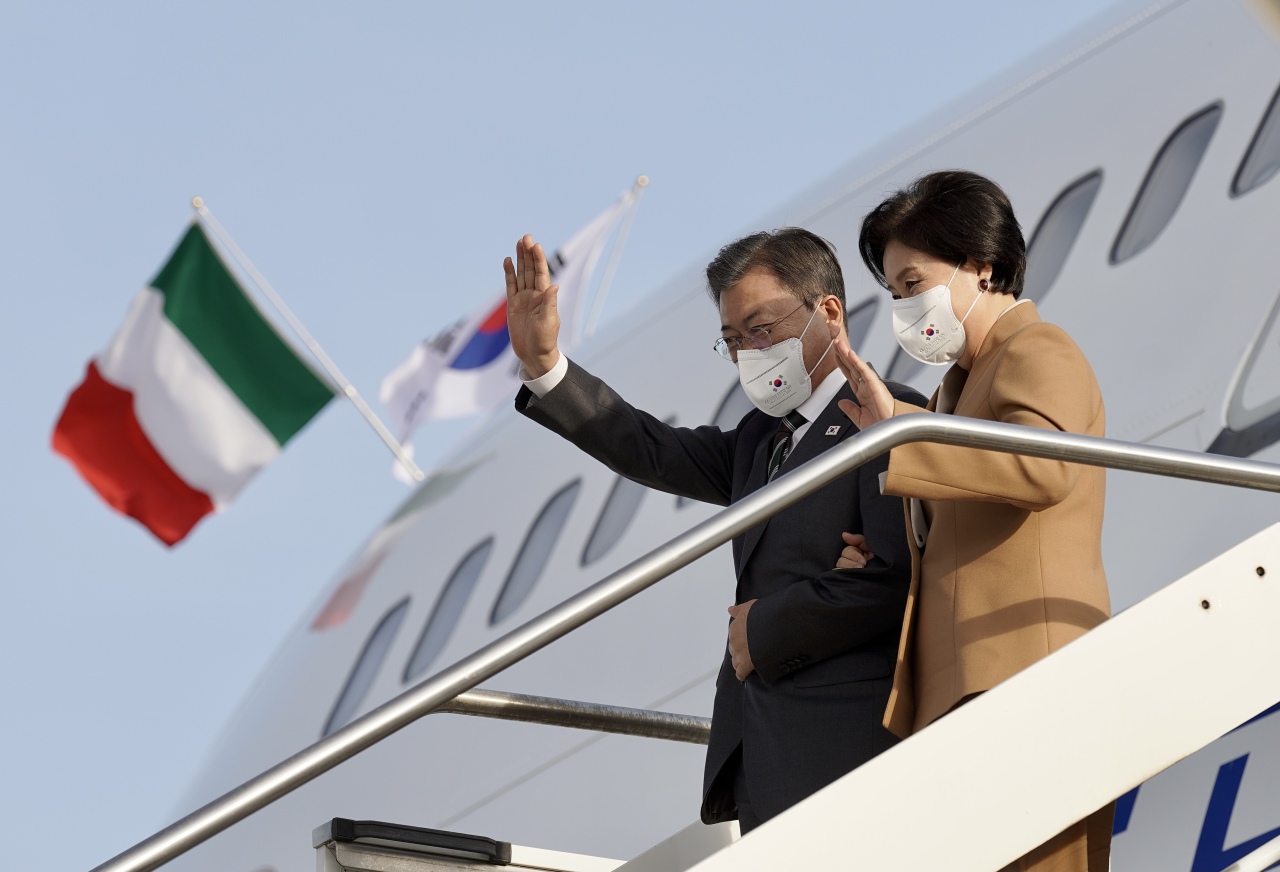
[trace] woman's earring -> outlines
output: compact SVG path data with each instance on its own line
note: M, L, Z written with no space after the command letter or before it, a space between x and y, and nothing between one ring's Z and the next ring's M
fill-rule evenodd
M981 291L985 292L989 290L990 284L988 280L984 278L980 280L978 284Z

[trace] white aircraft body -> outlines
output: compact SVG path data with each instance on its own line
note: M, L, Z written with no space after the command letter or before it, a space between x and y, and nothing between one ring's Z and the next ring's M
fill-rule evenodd
M965 101L857 160L757 226L804 225L835 243L844 261L852 343L881 370L929 394L943 370L904 364L891 331L889 295L874 283L856 255L859 219L889 191L928 171L961 166L991 176L1009 192L1031 245L1027 295L1079 342L1098 375L1107 405L1109 438L1280 462L1280 114L1280 4L1229 0L1126 4L1083 32L1009 72ZM192 811L718 511L625 482L576 449L507 408L458 451L373 534L300 621L224 730L177 814ZM478 834L522 844L624 860L697 819L704 753L700 746L436 713L417 722L176 860L172 868L291 872L312 868L311 829L334 817L381 820ZM484 684L492 689L709 716L735 583L726 546ZM1120 799L1112 865L1118 872L1216 872L1280 831L1280 712L1272 709ZM573 356L637 406L680 425L734 425L747 407L733 368L711 352L719 327L698 263L606 327ZM1280 518L1280 500L1270 494L1113 471L1106 505L1105 556L1115 610L1126 608ZM495 242L494 277L507 246Z

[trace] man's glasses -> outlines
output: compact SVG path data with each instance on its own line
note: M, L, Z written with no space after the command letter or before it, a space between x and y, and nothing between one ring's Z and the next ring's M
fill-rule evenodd
M721 337L713 345L713 349L723 358L731 362L736 362L736 356L738 352L749 346L758 350L766 350L772 346L773 342L771 331L807 305L807 301L803 301L797 307L787 314L770 323L750 328L746 337Z

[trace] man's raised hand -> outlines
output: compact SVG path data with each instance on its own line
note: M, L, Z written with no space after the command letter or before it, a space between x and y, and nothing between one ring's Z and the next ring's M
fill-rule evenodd
M528 378L538 378L552 369L559 360L558 339L560 320L557 306L558 286L551 284L547 260L541 245L534 242L532 236L526 235L517 242L515 259L506 258L503 263L506 282L507 308L507 322L514 353L521 362Z

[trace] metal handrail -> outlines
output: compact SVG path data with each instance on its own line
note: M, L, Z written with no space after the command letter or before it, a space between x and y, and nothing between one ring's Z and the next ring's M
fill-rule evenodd
M1280 836L1269 841L1255 850L1226 868L1223 872L1263 872L1280 859Z
M709 744L711 719L695 716L546 697L478 689L462 693L436 710L434 714L451 713L530 723L696 744Z
M920 414L900 416L877 424L783 476L377 708L97 867L93 872L147 872L167 862L404 727L722 545L780 511L876 457L906 443L925 441L1275 492L1280 492L1280 466L1259 462L951 416Z

